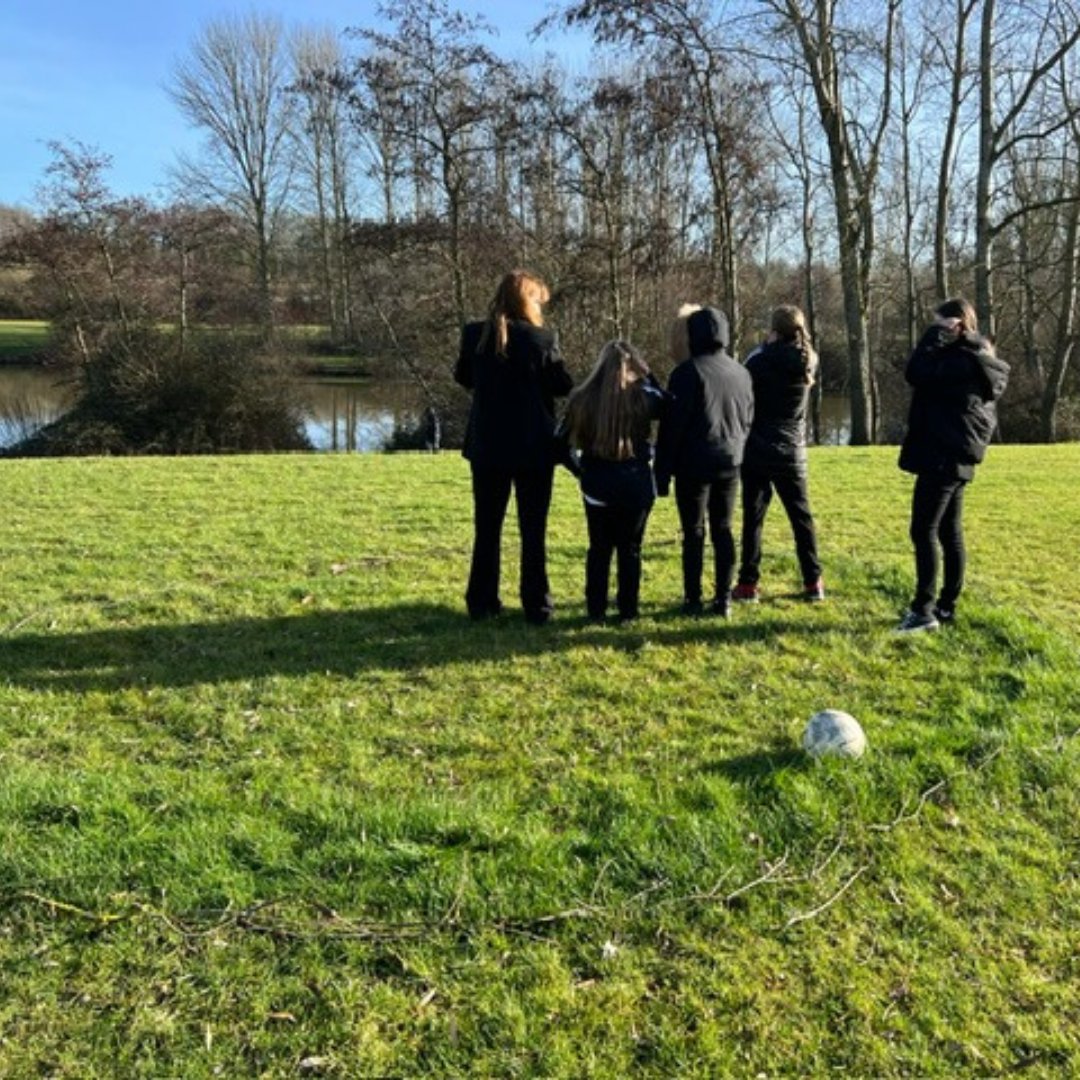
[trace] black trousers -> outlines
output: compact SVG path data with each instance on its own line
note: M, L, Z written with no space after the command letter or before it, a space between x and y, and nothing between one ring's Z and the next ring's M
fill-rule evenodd
M762 534L765 517L774 491L780 499L790 522L803 581L806 586L815 582L821 577L821 565L818 557L815 526L810 507L806 472L800 472L793 475L774 475L743 466L742 473L742 546L739 584L756 585L759 579L762 550Z
M472 481L474 504L474 541L470 574L466 594L466 603L470 614L475 617L496 614L502 607L499 593L501 534L512 488L515 494L521 545L520 578L520 599L527 618L538 623L547 620L554 608L546 570L546 523L552 495L554 466L547 466L535 469L506 470L481 467L472 464Z
M930 614L933 610L938 570L938 548L940 544L944 565L943 585L937 600L939 606L952 610L963 587L966 564L966 551L962 523L963 501L967 480L921 473L916 479L912 501L910 535L914 548L916 567L916 587L910 610L920 614Z
M586 562L586 605L589 616L595 619L603 618L607 612L610 570L613 552L616 556L617 572L616 607L621 618L636 618L639 613L639 601L642 570L642 542L652 503L625 506L615 505L598 506L586 502L585 507L589 540Z
M739 476L737 469L716 474L709 480L691 479L678 475L675 480L675 496L682 534L682 565L685 600L693 602L702 600L702 583L706 521L714 551L715 579L715 599L724 601L730 594L735 562L735 546L732 526Z

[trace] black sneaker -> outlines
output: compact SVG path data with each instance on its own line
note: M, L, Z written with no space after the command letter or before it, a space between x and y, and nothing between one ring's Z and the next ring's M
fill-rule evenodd
M902 634L932 632L939 630L940 624L933 614L925 614L909 610L904 616L896 628L896 632Z
M933 610L933 615L942 626L949 626L955 624L955 610L954 608L937 605Z
M683 602L681 609L681 614L688 616L698 616L704 614L704 605L700 599L694 600L688 599Z
M718 598L713 601L710 607L710 611L713 616L719 618L726 619L730 618L730 601L726 598Z

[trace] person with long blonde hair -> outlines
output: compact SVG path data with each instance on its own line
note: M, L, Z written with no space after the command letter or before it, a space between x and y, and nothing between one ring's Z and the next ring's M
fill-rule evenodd
M457 382L473 393L462 452L471 465L474 513L474 542L465 602L470 616L479 620L502 612L500 592L501 533L512 490L515 495L521 544L520 597L526 620L537 625L549 621L554 607L546 569L546 527L552 492L554 464L555 399L567 395L573 384L560 354L555 334L544 325L543 306L550 300L550 291L539 276L517 269L501 278L485 319L464 326L454 375Z
M745 360L754 389L754 418L741 471L743 515L740 570L732 598L741 602L758 602L762 538L765 516L775 491L789 518L801 573L803 598L814 603L825 599L814 518L810 507L808 486L807 423L811 388L817 378L818 358L811 341L804 314L796 305L781 305L772 312L767 340Z
M573 391L558 432L563 461L580 479L589 539L586 563L585 598L589 618L599 621L607 617L610 571L613 554L616 559L616 608L622 622L639 616L643 537L655 494L651 462L650 425L659 415L665 396L640 353L624 340L606 342L590 375Z

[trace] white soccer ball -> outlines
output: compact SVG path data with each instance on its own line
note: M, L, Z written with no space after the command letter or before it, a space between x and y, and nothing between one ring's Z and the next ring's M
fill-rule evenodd
M866 736L859 722L848 713L834 709L824 709L814 714L810 719L803 733L802 744L805 750L814 757L827 756L860 757L866 749Z

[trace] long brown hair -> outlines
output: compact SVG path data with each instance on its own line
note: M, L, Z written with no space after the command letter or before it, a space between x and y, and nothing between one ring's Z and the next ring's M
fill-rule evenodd
M935 311L935 315L943 319L958 319L960 332L978 333L978 320L976 312L971 302L961 296L944 301Z
M798 349L802 356L805 382L808 386L814 383L818 366L818 357L811 343L804 313L800 308L794 305L782 305L774 309L771 319L770 328L778 340L792 344Z
M506 357L509 332L508 327L510 320L521 320L536 326L543 326L542 305L550 300L550 291L542 279L527 271L518 269L507 273L501 280L489 307L488 320L478 344L478 351L485 351L493 334L496 353Z
M647 404L639 383L650 373L648 366L639 352L625 340L612 340L603 346L596 364L588 376L573 392L568 403L566 419L571 444L578 449L602 459L620 461L634 457L634 435L647 415Z

